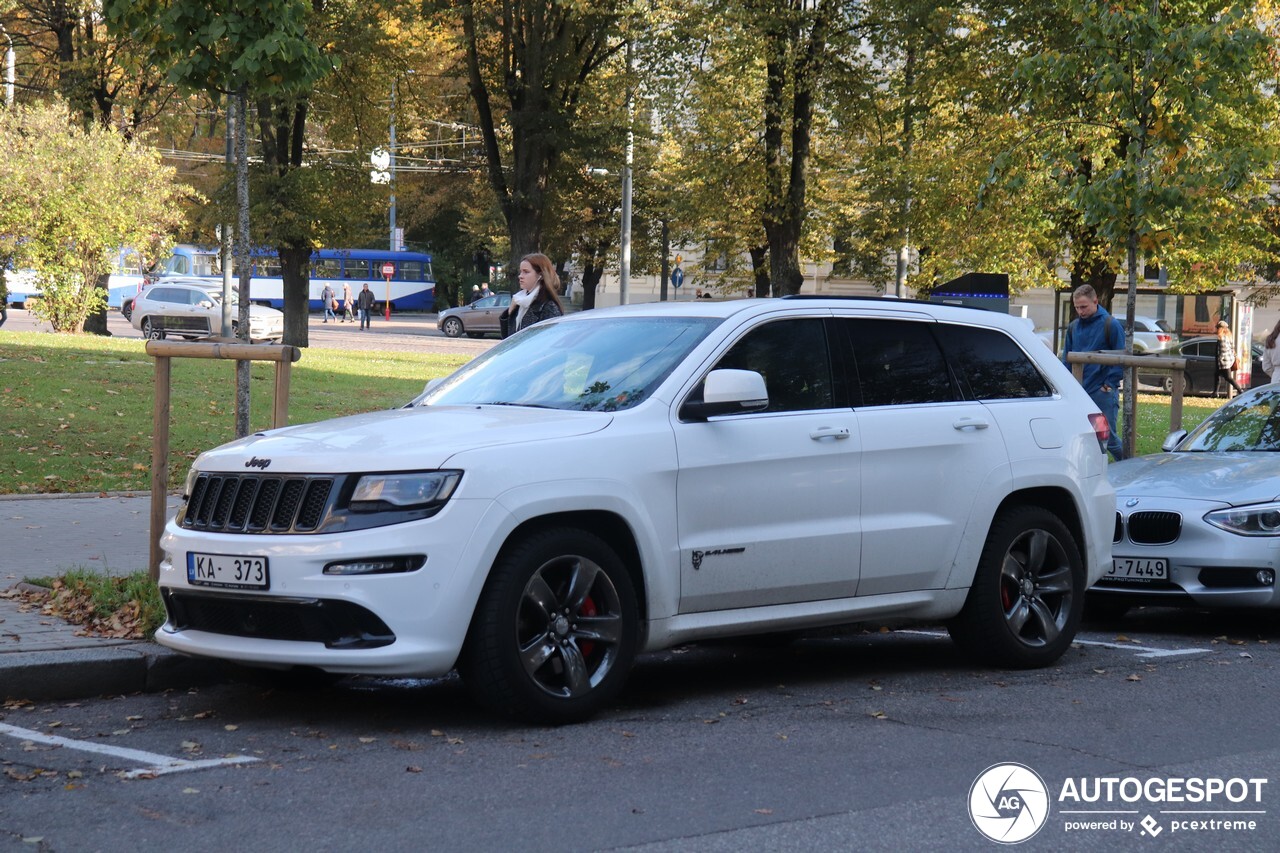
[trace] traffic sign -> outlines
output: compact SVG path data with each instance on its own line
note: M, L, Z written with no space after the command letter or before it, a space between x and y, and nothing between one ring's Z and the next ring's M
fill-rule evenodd
M391 262L384 262L381 268L381 272L384 277L389 279L395 275L395 265Z
M678 266L671 271L671 281L674 287L677 288L681 287L684 277L684 271Z

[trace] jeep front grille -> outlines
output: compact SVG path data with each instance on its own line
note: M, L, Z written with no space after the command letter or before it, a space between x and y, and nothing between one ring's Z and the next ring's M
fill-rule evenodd
M180 522L184 529L234 533L304 533L316 531L324 519L334 492L334 476L283 476L256 474L215 474L198 475Z

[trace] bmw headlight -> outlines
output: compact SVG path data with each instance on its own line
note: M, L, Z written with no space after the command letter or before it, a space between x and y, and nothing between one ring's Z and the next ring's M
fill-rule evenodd
M1204 516L1205 521L1214 526L1232 533L1248 536L1280 536L1280 502L1270 503L1212 511Z
M463 473L457 470L371 474L362 475L357 482L350 504L352 512L373 512L397 509L408 509L438 507L447 501L454 491Z

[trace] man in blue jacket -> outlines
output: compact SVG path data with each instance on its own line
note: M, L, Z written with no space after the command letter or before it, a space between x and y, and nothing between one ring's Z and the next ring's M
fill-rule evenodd
M1096 292L1092 286L1085 284L1073 291L1073 302L1078 318L1069 325L1066 332L1062 361L1067 365L1067 355L1072 352L1094 352L1102 350L1123 350L1125 346L1125 332L1122 324L1108 313L1099 303ZM1117 462L1123 458L1123 446L1117 433L1116 426L1119 402L1118 394L1119 384L1123 376L1123 368L1119 365L1098 365L1091 364L1083 366L1083 387L1104 415L1110 428L1107 450Z

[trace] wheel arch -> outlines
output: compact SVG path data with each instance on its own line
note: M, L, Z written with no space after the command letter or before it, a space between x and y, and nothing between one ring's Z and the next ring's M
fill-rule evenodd
M1046 509L1063 521L1081 554L1087 563L1088 545L1080 508L1068 490L1057 486L1037 486L1019 489L1009 493L999 502L986 522L962 548L946 588L967 588L972 585L977 566L977 559L999 518L1010 509L1023 506L1036 506Z
M639 545L632 529L619 514L606 510L578 510L556 512L535 516L525 520L515 527L505 539L498 553L498 561L518 542L527 534L559 527L579 530L598 537L610 547L624 564L635 590L642 626L647 622L649 609L648 597Z
M1088 553L1088 544L1079 507L1068 491L1058 487L1044 486L1016 491L1007 496L1000 504L993 519L1011 507L1028 505L1039 506L1051 512L1061 520L1070 532L1082 557Z

